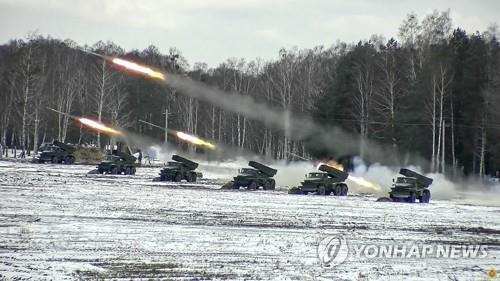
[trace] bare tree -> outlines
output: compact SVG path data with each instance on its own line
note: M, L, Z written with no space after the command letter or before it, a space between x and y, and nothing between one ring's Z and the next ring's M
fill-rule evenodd
M1 89L9 89L0 95L0 99L2 100L2 113L0 121L1 121L2 133L1 137L0 142L6 149L7 145L7 133L11 122L11 118L13 107L16 97L16 93L17 87L16 83L17 79L17 72L12 70L8 72L8 75L5 81L5 86L7 87Z
M417 47L418 39L420 33L422 28L419 23L417 15L414 13L410 13L402 24L399 28L399 37L401 40L404 47L410 50L409 54L410 68L410 81L416 81L417 77L416 65L415 58L415 52Z
M404 93L401 89L400 82L401 84L401 75L399 74L401 67L398 62L397 54L399 46L395 40L391 39L384 48L380 51L381 55L377 66L381 76L379 82L380 87L376 90L375 107L388 121L390 128L390 136L392 145L395 149L397 147L396 120L396 114L399 104L399 100Z
M111 119L111 124L116 127L125 128L129 127L132 123L130 119L131 117L131 112L125 110L128 104L129 95L127 91L123 86L123 79L117 79L116 84L116 90L111 93L109 101L107 108L109 110Z
M354 97L355 110L359 120L360 136L360 145L359 152L361 158L365 155L366 143L369 133L369 126L371 115L373 102L372 100L375 90L375 78L374 59L375 59L373 51L368 43L363 46L358 45L360 52L363 52L354 64L354 78L356 89L356 94Z
M431 45L440 43L448 38L452 29L452 21L450 15L450 10L444 11L440 13L435 9L431 14L427 15L422 21L422 31L419 35L419 40L423 47Z
M296 56L294 51L288 51L285 49L281 49L279 53L280 55L280 60L272 67L273 71L267 72L268 77L273 85L278 97L279 97L281 107L282 107L285 113L283 117L284 121L284 136L281 142L281 147L279 150L278 158L284 159L287 158L290 152L290 125L289 114L292 110L293 98L293 85L295 77L297 64Z
M94 101L96 107L95 111L97 115L98 122L102 122L105 106L109 102L110 97L117 91L117 74L104 59L93 65L92 74L92 80L94 88L93 95L91 96ZM94 52L101 53L108 55L119 55L124 53L121 48L112 43L105 44L102 42L98 42L93 47ZM101 135L99 131L97 133L97 146L101 147Z
M57 110L63 113L58 113L58 141L65 142L67 134L68 125L70 120L69 115L72 111L72 107L78 94L81 94L84 77L84 71L80 68L74 69L73 64L78 60L78 56L74 51L71 55L65 55L62 59L61 64L58 65L58 74L55 79L60 83L62 82L62 87L53 87L57 94L56 100L57 102Z
M37 45L35 43L35 35L32 35L28 43L27 42L22 50L21 61L19 68L21 81L22 93L20 97L20 104L22 105L20 110L21 120L21 143L22 155L24 156L26 153L28 138L28 128L30 120L30 113L29 109L34 95L40 89L37 89L37 84L40 78L39 73L40 70L37 65L37 59L38 57L36 53L37 49Z

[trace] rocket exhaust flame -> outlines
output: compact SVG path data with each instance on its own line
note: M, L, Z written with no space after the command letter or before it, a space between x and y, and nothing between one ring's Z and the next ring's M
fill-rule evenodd
M349 180L355 183L360 186L373 190L376 192L381 192L381 187L376 184L369 181L361 177L357 177L350 175L348 176L348 180Z
M316 169L320 169L318 168L322 165L325 165L335 168L339 170L344 171L344 169L343 165L336 162L332 160L331 160L326 163L321 162L317 165Z
M128 70L148 76L152 78L163 80L165 80L165 77L163 73L154 70L146 66L143 66L138 64L134 62L128 61L127 60L115 57L114 58L106 55L102 55L88 50L80 49L80 50L84 52L104 59L105 60L111 61L111 62Z
M350 174L349 173L348 180L349 180L362 187L370 189L376 192L381 192L381 188L380 186L365 179L361 177L357 177ZM318 168L323 164L343 171L344 169L343 165L332 160L325 163L319 163L317 167Z
M214 148L215 150L215 145L200 139L197 137L181 132L177 132L176 135L179 138L183 140L191 143L196 145L206 147L213 150Z
M123 134L119 131L112 128L108 127L103 124L93 120L85 118L78 118L77 120L81 122L83 124L89 127L97 130L102 132L114 135L120 135Z
M216 148L216 146L195 136L190 135L182 132L169 129L163 127L143 120L138 121L160 129L169 133L169 134L177 136L180 139L187 142L191 143L195 145L206 147L212 150Z
M48 109L55 112L69 117L74 120L78 121L84 125L91 128L108 134L117 135L122 135L123 133L117 130L107 126L99 122L86 118L82 117L78 117L52 108L47 107L47 109Z
M152 78L163 80L165 80L165 77L163 73L154 70L148 67L140 65L136 63L122 59L118 58L114 58L110 60L115 64L123 67L128 70L138 73L143 74Z

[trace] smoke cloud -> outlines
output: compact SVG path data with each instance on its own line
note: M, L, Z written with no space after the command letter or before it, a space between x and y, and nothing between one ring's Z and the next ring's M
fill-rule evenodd
M302 141L312 146L318 147L328 151L333 155L358 155L360 136L345 131L338 127L317 125L310 117L293 115L281 108L273 107L267 104L259 102L249 96L244 96L234 92L225 92L215 87L177 75L169 75L166 83L180 92L196 99L210 103L225 110L240 114L250 119L257 120L270 127L281 130L285 130L289 138L298 141ZM371 163L377 163L368 167L363 163L358 163L353 175L362 177L376 184L380 188L376 192L386 196L392 184L392 180L398 176L399 168L408 164L399 163L397 152L391 147L385 146L370 140L364 140L367 149L363 158ZM435 180L430 188L434 199L452 199L456 200L458 195L472 202L484 204L484 196L478 196L470 191L471 189L484 191L488 189L488 194L500 200L499 189L490 190L481 183L453 183L441 174L427 174ZM316 170L314 166L310 163L287 164L278 162L274 167L279 169L276 179L279 186L297 186L303 179L305 173ZM410 159L414 166L409 168L421 173L420 167L427 167L429 162L415 154L405 159ZM375 192L351 182L350 189L356 192ZM247 166L248 159L243 163L239 163L241 168Z
M318 125L308 116L303 116L293 115L281 108L271 106L257 101L250 96L241 95L235 92L225 92L219 89L188 78L176 75L169 75L166 83L180 92L196 99L208 102L225 110L241 114L250 119L261 121L264 125L281 130L285 130L289 138L298 141L302 141L311 146L318 147L328 151L333 155L357 155L359 151L359 144L360 136L355 134L349 133L338 127L330 126L327 127ZM364 158L371 162L378 162L384 164L394 164L398 162L397 153L390 147L384 146L369 140L364 140L367 148ZM423 159L414 157L413 162L422 165L426 162Z
M495 206L500 206L500 183L496 182L481 182L475 179L464 180L458 182L454 182L445 177L445 175L438 173L430 173L424 174L419 166L407 166L406 168L423 174L427 177L432 178L433 182L429 189L431 193L432 200L449 200L464 204ZM387 196L392 184L392 180L400 176L399 171L399 167L391 167L382 165L377 163L366 167L364 162L358 158L355 161L355 171L351 174L362 177L372 182L381 187L380 192L374 192L380 196Z

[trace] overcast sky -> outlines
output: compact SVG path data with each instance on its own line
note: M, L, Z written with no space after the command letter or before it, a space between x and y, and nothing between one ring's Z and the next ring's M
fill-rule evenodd
M9 39L26 37L29 32L37 30L41 34L63 39L70 38L80 44L92 44L99 40L110 40L129 50L134 48L142 50L151 44L156 45L165 54L170 47L177 47L191 64L202 61L214 66L231 57L254 59L258 57L266 59L276 58L280 47L291 47L308 48L318 45L330 46L337 41L353 42L368 38L373 34L380 34L386 37L397 36L398 28L408 12L414 11L422 18L435 9L442 11L450 8L454 26L462 27L468 32L483 31L493 22L500 23L500 0L361 0L208 0L22 0L0 0L0 43L6 43Z

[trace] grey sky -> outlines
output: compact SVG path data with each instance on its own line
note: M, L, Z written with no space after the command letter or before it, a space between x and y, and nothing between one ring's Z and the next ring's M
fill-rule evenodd
M165 53L171 47L178 47L191 65L201 60L213 67L230 57L240 57L250 60L259 57L266 59L276 58L280 47L291 47L308 48L318 45L330 46L338 40L352 42L368 38L373 34L381 34L387 37L396 36L400 24L408 12L414 11L422 18L434 9L442 11L449 8L455 27L460 26L468 32L484 31L490 23L500 22L500 0L413 0L354 0L348 1L332 0L186 0L49 0L0 0L0 42L4 43L13 38L24 38L31 31L37 30L41 34L63 39L70 38L81 44L92 44L99 40L111 40L128 50L134 48L143 49L152 43Z

